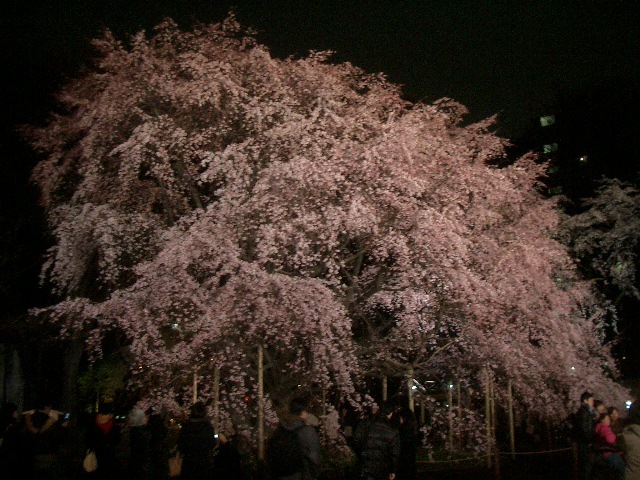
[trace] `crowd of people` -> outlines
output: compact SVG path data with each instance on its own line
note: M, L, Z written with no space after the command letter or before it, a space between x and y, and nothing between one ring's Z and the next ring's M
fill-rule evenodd
M19 413L15 404L4 404L0 420L0 478L5 480L24 479L40 480L85 478L131 480L168 480L170 459L178 461L179 478L187 480L213 479L220 480L247 478L242 460L232 438L214 430L203 403L197 402L191 407L189 417L176 428L168 428L164 418L154 409L133 408L124 419L115 417L111 403L103 403L96 414L89 416L86 422L79 422L68 414L54 409L50 403L44 402L36 409ZM608 407L589 392L584 392L580 399L580 406L572 420L580 480L612 479L619 480L640 480L640 404L633 403L624 417L616 407ZM385 403L371 406L368 413L349 418L346 409L341 417L344 436L358 459L356 477L363 480L416 480L416 452L420 443L416 418L411 410ZM302 398L293 398L277 427L267 440L264 476L274 480L315 480L320 476L321 454L318 419L309 412L308 403ZM95 457L94 465L88 467L82 460L89 453Z
M357 471L353 477L363 480L416 480L416 460L419 443L418 428L414 413L408 407L398 407L386 402L381 405L372 405L367 414L356 418L348 418L347 412L343 411L342 420L345 437L358 458ZM272 478L280 480L314 480L318 478L320 453L320 444L318 436L310 421L313 416L308 413L306 404L303 399L297 398L290 403L287 416L283 418L267 445L267 461ZM299 453L295 450L296 440L300 447ZM295 459L303 459L299 465Z
M175 428L170 428L164 418L154 409L132 408L126 416L116 416L111 403L102 403L97 412L82 419L73 418L70 414L54 409L50 402L43 402L38 408L20 413L15 404L4 404L0 421L0 480L40 480L92 478L98 480L170 480L170 459L179 459L179 478L186 480L241 480L249 477L233 439L223 433L215 431L203 403L197 402L191 406L189 416ZM416 455L418 447L418 431L414 415L408 408L396 408L384 404L371 407L367 414L359 415L348 438L349 444L359 459L359 478L370 480L386 479L411 480L416 478ZM314 480L320 476L321 454L318 417L310 413L307 401L302 398L294 398L280 419L279 425L266 441L264 478L288 480ZM89 465L85 458L89 453L94 459Z
M200 403L193 404L189 418L178 428L169 428L163 417L153 408L145 410L134 408L125 416L117 417L110 402L101 404L98 412L79 421L67 413L55 410L49 402L44 402L36 409L19 413L16 405L8 403L3 406L0 422L0 480L69 480L83 478L99 480L169 480L168 462L171 455L179 455L182 460L182 479L199 479L242 480L244 476L239 455L230 438L223 434L216 434L206 417L206 407ZM90 467L84 458L91 454L95 460Z
M576 443L578 475L580 480L591 480L595 478L610 478L616 480L640 480L640 406L637 401L631 404L627 417L622 418L618 409L614 407L607 407L602 400L596 400L591 392L585 391L580 398L580 406L574 418L574 439Z

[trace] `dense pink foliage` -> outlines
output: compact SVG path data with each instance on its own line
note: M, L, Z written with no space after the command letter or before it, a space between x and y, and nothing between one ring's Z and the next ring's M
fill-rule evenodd
M31 131L32 144L47 155L34 172L56 238L45 271L65 300L54 308L57 318L70 320L65 328L85 326L90 350L100 351L101 332L115 327L127 333L139 388L170 403L189 396L190 377L197 368L205 395L211 395L212 364L222 368L227 416L246 411L238 399L255 388L255 350L261 342L267 351L269 393L275 397L300 384L307 388L330 388L350 396L359 377L374 372L448 375L458 367L471 379L486 366L499 378L512 378L518 402L541 413L559 414L588 386L617 401L622 391L603 372L614 365L601 341L589 290L576 277L568 253L552 237L559 218L554 206L534 191L544 168L527 156L502 169L492 165L505 158L505 142L489 131L493 120L461 127L464 108L446 98L432 105L406 103L382 75L369 75L349 64L332 64L323 52L300 59L275 60L231 19L184 34L168 20L149 40L141 32L126 46L108 34L96 44L101 54L93 70L65 87L59 98L69 113L52 118L44 128Z

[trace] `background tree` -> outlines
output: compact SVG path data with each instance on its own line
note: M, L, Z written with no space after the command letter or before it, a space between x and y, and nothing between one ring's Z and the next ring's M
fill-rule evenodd
M615 179L603 179L594 198L588 198L583 201L584 212L565 218L564 226L570 235L570 246L574 254L581 262L589 277L598 277L608 290L615 294L616 303L626 297L640 299L636 275L638 264L638 251L640 240L636 222L640 219L640 205L638 191L631 184Z

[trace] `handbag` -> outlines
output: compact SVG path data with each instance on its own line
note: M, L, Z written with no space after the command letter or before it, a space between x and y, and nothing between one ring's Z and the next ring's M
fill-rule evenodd
M95 452L91 450L87 450L87 452L83 461L83 468L85 472L90 473L97 471L98 465L97 458Z
M182 464L183 458L178 451L176 454L168 459L169 477L175 478L180 476L182 468Z

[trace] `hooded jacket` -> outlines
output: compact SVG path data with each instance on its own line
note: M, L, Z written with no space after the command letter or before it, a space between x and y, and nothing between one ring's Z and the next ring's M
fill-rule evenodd
M288 419L281 422L281 426L287 430L297 430L301 448L304 454L304 468L303 472L287 477L281 477L281 480L311 480L316 479L319 473L320 453L320 441L317 433L314 428L304 422L300 419Z
M354 434L354 446L360 460L362 472L374 478L388 478L389 473L397 473L399 454L400 456L400 443L399 432L384 415L377 415L371 419L362 421L358 426Z

